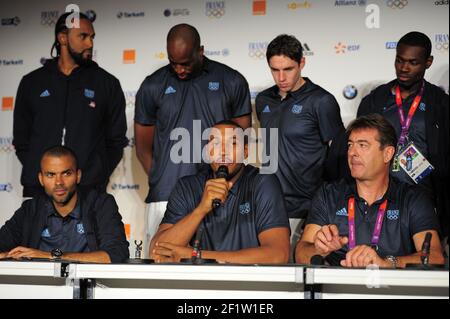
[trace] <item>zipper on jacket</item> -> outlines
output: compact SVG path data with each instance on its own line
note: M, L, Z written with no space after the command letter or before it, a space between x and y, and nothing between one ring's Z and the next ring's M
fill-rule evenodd
M69 84L70 78L67 78L66 82L66 86L65 103L65 109L63 115L63 125L62 134L61 145L64 146L65 146L66 127L66 121L68 105L69 98L68 100L69 90Z
M61 145L64 146L65 144L65 139L66 129L67 128L63 127L62 134L62 138Z

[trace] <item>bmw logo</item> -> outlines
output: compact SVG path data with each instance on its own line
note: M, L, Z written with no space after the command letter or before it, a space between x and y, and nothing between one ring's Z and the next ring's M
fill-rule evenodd
M96 15L95 11L91 10L89 10L85 12L86 15L91 22L94 22L96 19Z
M358 92L358 91L356 87L352 85L349 85L345 87L343 91L343 94L345 98L351 100L355 98L357 96Z
M169 9L164 10L164 13L163 13L165 17L167 17L171 16L171 10Z

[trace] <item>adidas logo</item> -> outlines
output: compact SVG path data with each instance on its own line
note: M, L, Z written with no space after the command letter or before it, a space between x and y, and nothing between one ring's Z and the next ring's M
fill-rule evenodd
M343 208L341 209L336 212L336 216L348 216L348 214L346 208Z
M271 111L269 105L266 105L264 109L263 108L263 113L270 113Z
M176 93L176 90L171 86L169 86L165 91L166 96L167 94L171 94Z
M50 94L48 90L43 91L40 95L40 97L46 97L50 96Z

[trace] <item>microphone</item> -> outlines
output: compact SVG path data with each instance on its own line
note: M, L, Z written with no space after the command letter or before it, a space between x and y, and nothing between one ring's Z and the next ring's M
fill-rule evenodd
M311 265L324 265L325 259L325 258L320 255L315 255L311 257L310 262Z
M223 165L220 165L218 169L215 175L216 175L216 178L223 178L227 179L229 172L228 174L228 170L227 166ZM215 209L219 208L221 205L221 201L218 199L214 199L212 204L212 208Z
M433 233L427 232L422 246L420 258L421 258L422 265L428 265L429 263L430 248L431 244L432 234Z
M195 265L206 264L216 263L218 262L214 259L208 259L202 258L200 243L201 240L203 235L204 229L205 231L204 225L200 224L197 230L197 232L194 241L192 254L190 258L182 258L179 262L191 265Z
M198 228L196 236L194 241L193 250L191 258L192 263L195 263L198 258L202 258L198 255L200 255L200 243L203 233L204 228L200 225L200 227Z

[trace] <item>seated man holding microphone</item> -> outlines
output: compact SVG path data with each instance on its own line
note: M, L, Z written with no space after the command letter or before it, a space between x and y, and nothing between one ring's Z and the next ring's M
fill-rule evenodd
M150 245L150 256L157 262L177 262L184 258L199 257L206 259L214 259L222 263L261 264L280 264L287 263L289 258L289 223L279 182L275 175L262 175L257 168L243 163L243 159L248 157L248 142L238 136L244 130L234 121L221 121L212 128L207 147L209 156L210 167L195 175L183 177L178 182L171 194L165 214L160 226Z
M340 265L344 267L366 267L374 263L382 268L404 268L408 264L421 264L421 259L432 264L445 264L438 233L439 227L438 220L432 202L419 187L402 183L389 175L390 165L396 152L397 140L395 130L381 115L372 114L355 119L347 128L348 140L348 164L354 181L343 180L330 184L323 185L315 196L304 233L296 248L296 263L309 264L313 256L321 256L330 264L334 266ZM428 247L425 257L421 252L423 247Z

